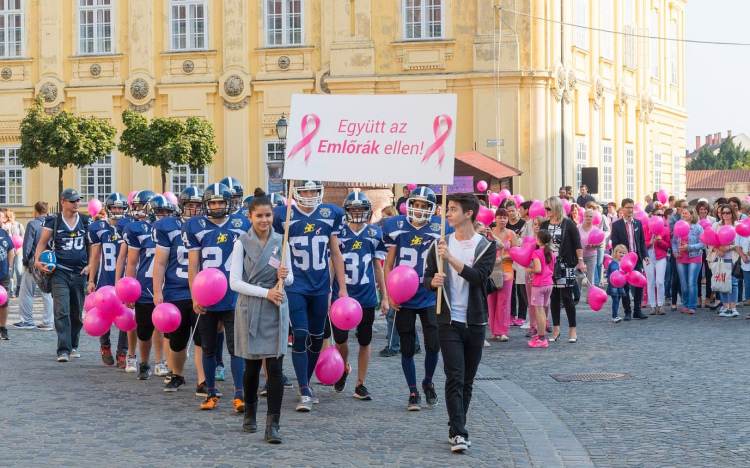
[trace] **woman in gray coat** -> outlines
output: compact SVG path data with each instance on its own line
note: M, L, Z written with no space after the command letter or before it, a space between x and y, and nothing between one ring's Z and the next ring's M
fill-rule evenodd
M272 230L273 215L271 201L265 196L256 196L250 204L248 216L252 223L252 228L235 242L230 273L230 288L239 294L235 310L235 342L237 355L245 359L245 370L243 378L246 406L243 421L243 429L247 432L257 432L256 416L258 403L259 374L265 358L268 375L267 416L265 438L269 443L282 443L279 428L280 413L284 389L282 371L283 358L286 353L289 322L288 300L278 283L282 280L287 286L293 283L288 247L284 246L283 236ZM284 265L281 264L282 253L287 249Z

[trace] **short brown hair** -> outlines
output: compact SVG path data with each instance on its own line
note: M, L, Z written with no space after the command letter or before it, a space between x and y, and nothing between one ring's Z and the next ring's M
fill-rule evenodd
M684 199L680 199L675 202L675 207L677 207L681 208L683 204L685 204L688 202Z
M633 199L629 198L625 198L621 201L621 205L619 206L623 207L627 204L630 204L635 205L635 203Z
M48 213L48 203L46 202L38 201L40 202L36 202L34 206L34 210L38 213L43 215Z

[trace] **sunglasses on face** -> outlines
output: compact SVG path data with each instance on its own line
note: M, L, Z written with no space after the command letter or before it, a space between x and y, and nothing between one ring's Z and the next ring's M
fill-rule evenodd
M551 211L551 208L550 207L545 207L545 211L549 211L547 212Z
M733 213L729 211L724 211L720 214L725 215L730 215Z
M658 213L654 213L653 216L662 217L665 215Z

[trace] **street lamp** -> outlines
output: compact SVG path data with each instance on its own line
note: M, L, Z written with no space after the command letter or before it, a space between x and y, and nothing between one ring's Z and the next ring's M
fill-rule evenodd
M285 179L283 179L283 175L285 158L286 138L287 139L288 122L283 112L281 118L277 121L276 126L277 137L278 137L281 146L282 158L282 165L281 163L283 185L282 192L285 198L288 196L287 191L287 185Z

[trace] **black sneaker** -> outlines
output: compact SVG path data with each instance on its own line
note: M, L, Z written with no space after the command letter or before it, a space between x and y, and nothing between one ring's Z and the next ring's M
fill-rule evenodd
M204 382L200 382L196 387L195 395L201 397L207 397L207 389L205 381Z
M165 377L163 382L165 385L170 383L169 382L173 379L174 375L172 371L169 371L167 375Z
M389 348L385 348L379 352L379 356L382 357L391 357L399 355L398 351L393 350Z
M421 408L421 396L417 393L412 393L409 398L407 408L408 411L419 411Z
M268 391L267 388L267 383L265 383L263 388L260 392L260 396L267 396Z
M163 391L166 392L176 392L180 386L185 385L185 381L184 377L172 374L170 374L171 378L169 382L164 386Z
M369 401L372 400L371 394L370 394L368 390L363 384L360 384L356 386L353 396L358 399L365 401Z
M451 445L451 452L463 452L467 450L467 441L462 436L458 435L450 439Z
M438 398L434 388L434 384L432 383L427 386L423 385L422 388L425 394L425 398L428 406L432 407L436 407L438 404Z
M293 384L290 380L286 375L282 374L284 388L290 389L295 387L294 386Z
M347 365L347 367L341 377L334 385L334 389L337 393L341 393L346 387L346 380L351 370L351 369L350 365Z
M151 375L152 371L151 366L146 362L144 362L139 365L139 372L137 376L138 381L139 380L148 380Z
M6 327L0 327L0 340L9 340L8 332Z

